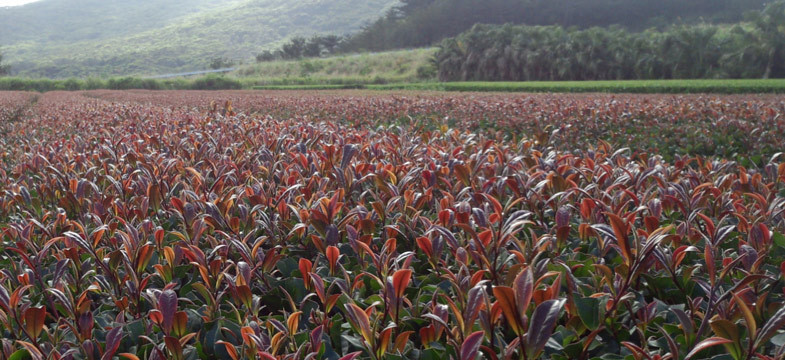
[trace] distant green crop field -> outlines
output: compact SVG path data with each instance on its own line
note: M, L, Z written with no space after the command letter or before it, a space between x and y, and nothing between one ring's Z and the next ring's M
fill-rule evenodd
M377 90L428 90L451 91L506 92L595 92L618 93L721 93L725 94L744 93L785 93L785 79L732 79L702 80L636 80L614 81L576 81L554 82L464 82L369 85L365 88Z
M228 76L208 75L194 78L160 79L127 78L53 80L43 79L0 78L0 90L44 92L58 90L124 89L172 90L176 89L211 90L239 89L276 90L328 90L361 89L384 91L389 90L472 92L536 92L569 93L593 92L600 93L664 93L679 94L694 93L745 94L768 93L785 94L785 79L711 80L677 80L553 82L403 82L384 84L376 84L337 78L329 82L307 82L291 84L276 84L260 85L251 78Z
M316 84L277 86L255 86L254 89L267 90L303 90L336 89L401 90L451 91L466 92L544 92L567 93L598 92L605 93L702 93L736 94L751 93L785 93L785 79L714 79L710 80L635 80L613 81L577 81L555 82L450 82L442 83L434 82L379 84L358 84L324 85Z
M351 84L346 85L340 84L314 84L312 85L277 85L255 86L252 88L259 90L331 90L354 89L363 89L367 86L360 84L353 85Z

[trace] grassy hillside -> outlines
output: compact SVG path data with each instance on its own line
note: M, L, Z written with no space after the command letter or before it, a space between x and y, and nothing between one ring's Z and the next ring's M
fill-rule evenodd
M250 83L258 85L291 85L314 84L353 84L415 82L435 79L435 69L431 63L431 59L436 50L434 47L423 49L404 50L376 53L357 54L323 58L307 59L292 61L277 61L258 63L241 67L231 75L239 78L245 83Z
M223 57L238 61L250 60L254 54L265 48L275 47L288 37L318 33L334 33L341 34L354 31L376 18L396 3L396 0L243 0L141 0L122 2L118 0L44 0L39 2L20 7L0 9L0 43L14 74L22 76L63 78L68 77L158 74L206 68L212 58Z
M136 33L165 26L190 15L229 7L243 2L243 0L172 0L150 1L100 0L43 0L23 6L0 8L0 44L6 45L27 42L56 43L106 39Z

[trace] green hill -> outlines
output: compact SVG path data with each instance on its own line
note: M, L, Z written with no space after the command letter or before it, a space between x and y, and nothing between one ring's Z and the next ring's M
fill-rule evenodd
M262 49L275 47L290 36L323 33L343 34L357 30L386 12L398 0L140 0L130 1L108 0L45 0L20 7L0 8L0 44L13 73L20 76L61 78L70 77L157 74L207 68L212 59L221 57L236 61L248 61Z

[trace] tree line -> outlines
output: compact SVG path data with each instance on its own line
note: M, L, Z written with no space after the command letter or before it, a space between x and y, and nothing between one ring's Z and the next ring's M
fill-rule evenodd
M748 14L748 21L734 25L676 25L660 31L653 29L640 32L629 32L621 27L565 28L561 26L477 25L455 37L444 40L435 56L439 79L445 81L611 80L630 79L716 78L774 78L785 77L785 16L785 0L769 4L762 12Z
M56 91L71 91L105 89L116 90L144 89L149 90L216 90L239 89L247 87L238 79L220 75L211 74L203 76L190 78L156 79L133 77L123 77L102 79L96 78L76 79L78 78L62 79L32 78L0 77L0 91L35 91L39 92Z
M329 34L327 35L315 35L309 38L298 36L291 39L285 43L277 50L266 50L256 55L257 62L280 60L290 60L304 58L310 58L324 56L344 52L348 49L344 48L348 37Z
M702 22L739 22L746 11L762 9L767 0L539 0L403 0L401 6L392 10L385 16L370 24L361 31L348 38L342 48L346 51L380 51L392 49L431 46L445 38L455 36L477 24L502 24L509 23L531 25L555 25L584 28L618 25L635 32L654 27L661 28L673 24Z
M315 57L351 52L382 51L395 49L433 46L446 38L455 36L470 29L474 24L503 24L508 23L532 25L559 25L563 27L576 27L584 29L589 27L618 25L626 29L637 31L652 27L663 28L670 25L700 22L739 22L745 12L762 9L767 0L693 0L685 2L681 0L401 0L399 5L355 34L347 35L315 35L309 38L299 36L291 39L276 50L267 50L257 54L257 62Z

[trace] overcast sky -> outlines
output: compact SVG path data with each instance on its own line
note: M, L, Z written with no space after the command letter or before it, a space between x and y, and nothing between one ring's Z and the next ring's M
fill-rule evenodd
M0 0L0 7L7 6L12 6L21 5L34 2L39 0Z

